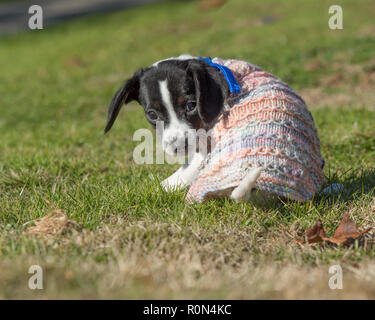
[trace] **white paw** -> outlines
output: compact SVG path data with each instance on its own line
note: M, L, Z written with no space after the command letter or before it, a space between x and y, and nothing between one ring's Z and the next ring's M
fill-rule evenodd
M168 192L178 190L183 188L187 185L186 184L179 176L175 176L173 175L168 178L162 181L161 184L162 188L166 191Z
M262 169L263 168L253 168L241 182L238 187L237 187L232 191L231 198L237 202L244 201L250 201L251 191L254 187L256 181L259 177L261 173Z

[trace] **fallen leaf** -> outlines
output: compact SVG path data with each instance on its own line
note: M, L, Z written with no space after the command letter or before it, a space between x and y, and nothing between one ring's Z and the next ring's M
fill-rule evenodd
M198 5L199 10L207 10L215 8L219 8L223 6L225 4L226 0L202 0L204 1L200 1Z
M333 236L334 237L323 239L333 243L338 244L342 244L346 242L351 239L356 239L368 232L371 228L366 229L360 232L358 227L355 223L355 222L350 219L349 214L350 213L346 212L343 217L340 223Z
M46 216L38 219L34 221L35 225L28 228L23 232L28 235L33 235L47 237L51 237L55 236L60 235L72 229L76 224L72 220L68 219L66 212L62 210L56 209Z
M326 236L323 226L323 225L320 219L318 219L315 225L312 227L306 230L306 239L308 243L313 243L322 242L323 240Z
M333 236L329 238L327 237L323 227L323 224L319 218L316 223L313 227L307 229L305 233L305 241L300 240L296 240L299 244L308 243L318 243L327 242L332 243L338 245L342 245L347 243L350 241L358 238L372 229L371 227L366 229L362 231L359 231L358 225L350 219L348 211L346 212L343 217Z
M321 61L317 60L314 60L306 62L304 66L307 71L314 71L322 69L324 67Z
M76 67L85 67L86 65L86 64L80 57L76 56L69 58L64 61L63 63L64 67L69 67L67 68Z

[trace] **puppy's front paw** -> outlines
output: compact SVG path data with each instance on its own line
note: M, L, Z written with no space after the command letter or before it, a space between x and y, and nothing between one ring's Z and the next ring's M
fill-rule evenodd
M182 179L180 177L171 175L169 178L168 178L162 181L161 184L162 188L166 191L169 192L181 189L185 187L186 185Z

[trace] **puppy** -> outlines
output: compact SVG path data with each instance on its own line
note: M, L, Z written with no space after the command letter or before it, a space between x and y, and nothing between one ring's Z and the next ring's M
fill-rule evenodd
M209 58L204 59L187 55L183 55L156 62L149 67L136 71L115 94L110 103L105 133L111 129L123 105L135 100L143 106L148 122L155 128L158 121L164 121L164 130L162 134L162 148L168 155L177 156L184 154L189 148L189 136L192 129L216 130L216 136L222 136L223 128L230 128L226 131L231 134L235 128L231 128L231 123L238 120L241 124L243 132L227 153L232 157L226 157L226 167L221 172L223 185L209 188L199 175L208 158L205 152L200 150L193 155L190 160L162 183L163 189L168 190L191 186L192 193L199 200L216 195L228 196L237 201L249 201L251 193L254 187L262 191L303 201L312 196L321 184L321 172L315 173L315 162L320 168L320 147L314 124L310 125L312 118L301 98L277 78L246 62L235 60L223 60L216 58L215 63ZM298 160L309 154L313 154L313 170ZM248 149L239 156L233 156L233 150L240 150L243 146ZM197 195L197 191L203 184L207 190L204 194ZM261 127L258 121L263 121L259 115L269 116ZM275 97L279 97L282 102L280 107L275 106ZM258 107L260 99L265 100L264 109ZM274 131L275 123L283 127L278 131ZM225 122L225 113L229 114L229 123ZM301 124L309 124L308 129L301 128ZM222 143L220 149L225 150L227 143ZM300 146L297 151L293 149L297 142ZM239 119L232 120L239 115L239 111L243 113ZM293 152L297 154L294 158L289 155ZM242 112L244 104L248 108ZM211 172L205 172L205 176L209 176ZM296 118L289 115L295 112ZM277 94L282 91L281 99ZM271 156L265 157L265 151ZM313 150L318 150L315 157ZM280 119L285 121L280 125ZM264 92L258 90L266 88ZM213 153L214 158L218 153Z
M203 129L207 130L211 129L216 119L223 110L224 102L229 94L227 83L223 75L214 67L195 57L188 55L183 55L159 61L147 68L136 71L115 94L110 104L105 134L110 130L117 117L122 106L134 100L141 104L144 109L146 118L155 129L157 121L164 121L164 130L162 136L162 148L168 155L179 156L188 149L188 139L189 129ZM170 177L161 183L166 190L170 190L187 186L196 178L200 164L205 159L201 153L195 153L190 162L184 165Z

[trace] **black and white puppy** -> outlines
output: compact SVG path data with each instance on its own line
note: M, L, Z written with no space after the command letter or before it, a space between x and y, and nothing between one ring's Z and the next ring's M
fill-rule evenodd
M147 68L138 70L115 94L110 104L105 132L110 130L122 106L134 100L143 106L147 120L155 129L156 121L164 121L164 130L162 136L162 148L168 155L179 156L179 150L186 150L189 129L202 129L209 130L215 123L215 119L220 115L224 108L224 102L230 92L226 81L222 73L216 68L207 64L197 58L186 55L159 61ZM171 176L162 182L164 189L172 189L189 185L193 182L198 173L198 169L204 158L202 154L196 153L188 164L184 165Z

